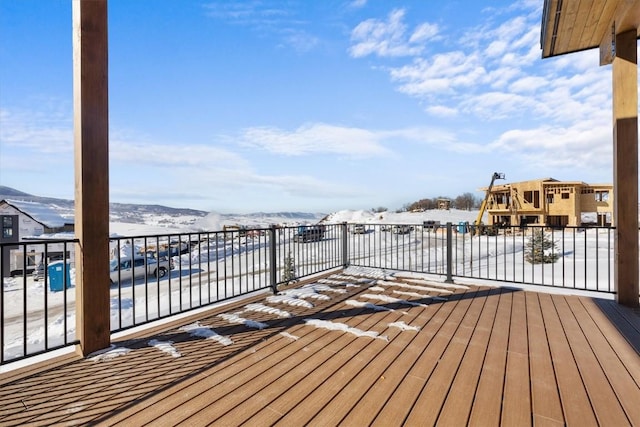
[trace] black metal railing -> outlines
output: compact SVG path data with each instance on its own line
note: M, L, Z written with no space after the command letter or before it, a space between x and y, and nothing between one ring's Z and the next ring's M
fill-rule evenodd
M277 292L279 285L349 265L443 275L448 282L456 277L548 286L613 293L613 228L575 227L548 229L538 226L475 229L467 224L439 224L431 221L420 224L333 224L320 226L276 227L182 234L119 237L110 239L111 263L109 267L111 331L116 332L257 291ZM78 240L39 240L14 244L1 244L0 276L4 278L0 304L0 363L3 364L77 343L75 323L74 253Z
M557 287L610 293L614 293L613 274L613 258L614 228L580 227L548 228L532 225L525 227L495 229L497 234L493 236L477 236L465 242L460 239L454 240L454 249L458 258L452 274L459 277L466 277L536 285Z
M0 278L2 282L2 291L0 295L0 364L48 352L78 343L76 338L74 273L73 253L78 240L70 239L23 242L7 244L0 244Z
M308 276L341 266L344 262L341 251L342 226L338 225L323 226L322 235L299 239L301 231L297 227L244 229L191 234L174 234L115 238L111 240L112 263L111 274L112 311L111 328L114 332L261 290L277 290L278 285L296 278ZM167 267L167 274L157 275L153 271Z

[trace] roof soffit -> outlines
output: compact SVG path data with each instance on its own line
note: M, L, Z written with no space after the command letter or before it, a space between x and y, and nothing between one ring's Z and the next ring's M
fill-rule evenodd
M615 33L618 34L636 28L636 38L640 19L640 0L545 0L543 12L541 37L542 57L545 58L600 47L611 50L613 32L612 27L615 22Z

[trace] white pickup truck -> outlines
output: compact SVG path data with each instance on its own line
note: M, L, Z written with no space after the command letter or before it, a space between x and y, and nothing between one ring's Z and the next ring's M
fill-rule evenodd
M138 256L133 258L125 257L115 258L110 261L110 279L111 283L116 283L120 281L124 281L133 280L151 275L157 278L161 278L167 275L168 272L173 269L173 261L169 258L159 260L153 257L148 257Z

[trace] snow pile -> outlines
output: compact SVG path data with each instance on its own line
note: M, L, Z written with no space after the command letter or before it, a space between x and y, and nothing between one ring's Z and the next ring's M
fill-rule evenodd
M395 310L382 306L376 305L371 303L358 301L356 300L351 299L346 301L345 300L345 304L356 307L370 309L376 311L393 311Z
M148 345L154 347L163 352L166 353L175 358L181 357L181 353L173 346L173 341L167 341L165 342L153 339L148 342Z
M224 346L227 346L233 344L233 341L227 336L222 336L218 334L210 328L204 327L198 322L196 322L182 327L179 329L188 333L192 336L199 337L207 339L216 341Z
M342 274L348 277L357 278L364 278L368 282L375 280L396 280L393 273L389 273L383 269L371 267L358 267L350 266L346 268Z
M416 332L420 330L420 327L416 326L412 326L405 323L406 322L399 321L398 322L394 322L389 324L388 326L391 327L399 328L403 331L416 331Z
M284 332L280 332L280 336L281 335L287 338L291 339L295 341L299 339L300 338L287 332L283 331Z
M104 350L92 354L96 356L89 356L89 360L96 362L100 362L110 360L117 357L128 354L132 350L127 348L121 347L116 347L115 345L111 345L110 347Z
M345 289L336 288L330 287L328 283L321 281L324 280L328 280L326 279L322 279L317 282L311 285L316 292L320 291L327 292L331 292L341 294L347 293ZM345 284L345 281L340 283Z
M408 296L418 298L423 298L421 299L427 298L431 298L431 296L427 294L422 294L415 292L397 290L393 290L393 293L400 295Z
M376 339L380 339L388 342L388 337L384 336L380 336L378 332L374 331L365 331L355 328L349 326L343 323L327 321L319 319L305 319L305 323L311 326L314 326L318 328L325 329L333 331L340 331L352 334L358 337L367 337Z
M370 279L363 277L356 276L345 274L334 274L330 276L333 279L341 279L349 281L355 281L356 283L360 283L364 284L368 283L372 283L376 279ZM359 286L352 283L348 283L347 286L357 286L355 287ZM355 271L355 268L351 267L348 268L353 268Z
M449 294L453 293L453 291L437 288L421 286L416 285L412 285L400 282L396 282L380 281L380 280L376 282L377 285L386 286L394 286L403 288L407 289L418 290L426 292L435 292Z
M297 296L297 297L306 299L307 298L311 299L324 300L326 301L331 299L329 296L319 293L319 291L326 290L327 286L326 285L318 284L311 284L305 285L300 288L294 289L289 290L285 292L287 294Z
M366 298L377 300L387 303L394 303L413 306L427 307L427 304L416 303L409 301L384 295L376 294L362 294L361 297Z
M285 310L281 310L277 308L268 306L258 303L253 303L245 306L244 307L245 310L250 311L260 312L272 314L278 317L283 318L290 318L291 314Z
M306 308L313 308L314 306L312 303L296 296L284 294L279 295L275 295L267 297L266 301L270 303L280 303L289 305L294 306Z
M239 316L243 312L237 312L235 313L222 313L217 316L226 320L230 323L235 324L241 324L246 326L250 328L259 329L263 329L269 326L268 324L261 322L256 321Z

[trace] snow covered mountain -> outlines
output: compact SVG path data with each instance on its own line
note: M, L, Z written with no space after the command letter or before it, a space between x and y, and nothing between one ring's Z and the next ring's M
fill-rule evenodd
M322 213L290 212L267 213L261 212L246 214L220 214L186 208L176 208L159 205L110 203L110 210L109 214L112 233L121 234L128 234L141 232L145 234L154 233L180 232L193 231L214 231L221 230L224 225L243 225L249 227L265 227L271 224L283 224L316 223L327 215ZM70 200L36 196L5 186L0 186L0 200L7 199L29 201L48 205L64 218L74 218L74 201Z
M419 224L428 220L439 221L443 224L449 222L456 224L461 221L473 222L476 218L478 211L452 210L432 210L418 213L408 212L375 212L367 210L342 210L330 214L301 212L282 212L270 213L260 212L245 214L223 214L183 208L175 208L157 205L110 203L110 230L112 235L131 236L170 233L221 231L225 225L240 226L251 228L266 228L273 224L288 226L319 223L334 224L343 222L369 224ZM72 218L74 214L74 202L70 200L42 197L27 194L11 188L0 186L0 200L5 198L38 202L50 205L63 217Z

